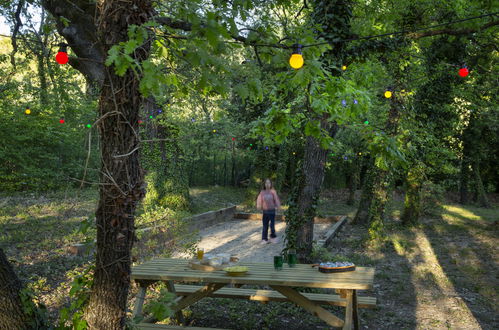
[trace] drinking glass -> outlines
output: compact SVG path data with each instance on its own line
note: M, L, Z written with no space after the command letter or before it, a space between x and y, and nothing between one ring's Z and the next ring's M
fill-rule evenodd
M295 267L297 263L297 258L296 251L293 249L289 249L291 250L288 250L287 260L289 267Z
M274 256L274 266L275 270L282 270L283 266L283 258L280 254L279 256Z
M204 249L202 248L198 248L197 251L197 258L198 260L202 260L204 255Z

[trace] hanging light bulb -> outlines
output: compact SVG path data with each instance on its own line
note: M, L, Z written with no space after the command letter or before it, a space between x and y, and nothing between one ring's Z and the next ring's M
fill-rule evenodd
M66 121L62 118L59 120L60 124L64 124L65 122Z
M92 127L91 124L87 124L86 126L87 128L91 128Z
M386 90L384 94L385 98L391 98L392 96L392 92L390 90Z
M468 76L469 72L469 69L467 67L463 67L459 69L459 76L464 77Z
M67 63L69 59L67 53L67 44L63 43L60 43L58 52L56 55L56 60L59 64L63 65Z
M304 62L301 49L302 45L298 44L294 44L293 46L294 50L289 60L289 63L292 68L297 69L301 68L303 66Z
M346 67L348 66L344 65L340 68L344 71L348 68Z
M27 107L25 111L26 116L27 115L30 115L31 113L31 111L29 107Z

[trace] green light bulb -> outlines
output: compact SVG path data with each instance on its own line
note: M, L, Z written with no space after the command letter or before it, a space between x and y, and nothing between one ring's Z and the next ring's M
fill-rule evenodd
M364 123L366 125L370 124L368 123L370 122L366 120Z
M153 119L153 116L151 115L150 114L149 119Z
M87 124L86 126L87 128L91 128L91 124Z

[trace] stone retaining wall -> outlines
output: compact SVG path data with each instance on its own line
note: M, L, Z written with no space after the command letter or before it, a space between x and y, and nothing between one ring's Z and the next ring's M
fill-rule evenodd
M211 211L196 215L190 218L186 218L188 228L188 232L192 232L203 229L221 222L225 222L233 219L235 214L236 206L232 204L232 206L215 211ZM142 234L141 240L134 245L140 247L144 244L143 243L152 238L158 239L161 243L162 246L157 248L165 248L169 243L171 239L163 226L154 226L152 227L140 228L135 231ZM84 244L79 243L68 246L67 251L70 254L80 256L93 253L95 249L95 241L90 243ZM154 231L153 229L158 229Z

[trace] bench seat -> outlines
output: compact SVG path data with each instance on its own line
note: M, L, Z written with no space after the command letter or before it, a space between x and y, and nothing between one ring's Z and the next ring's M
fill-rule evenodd
M224 287L212 293L209 297L226 298L235 298L246 299L263 302L274 301L289 301L287 298L277 291L269 290L251 289L233 288ZM342 298L338 295L330 294L306 293L300 293L305 297L314 302L321 305L333 305L346 307L346 299ZM192 285L184 285L176 284L175 287L176 294L180 296L186 296L200 289L200 286ZM357 296L358 304L358 308L376 308L376 297Z

